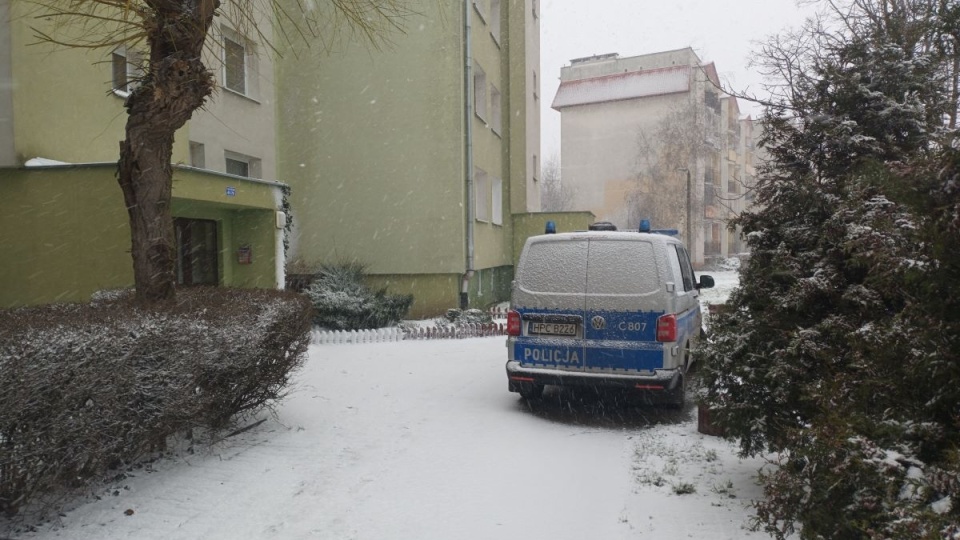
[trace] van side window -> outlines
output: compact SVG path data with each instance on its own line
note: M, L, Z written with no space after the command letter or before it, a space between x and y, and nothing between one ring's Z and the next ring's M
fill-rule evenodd
M688 254L684 247L675 244L674 246L679 257L683 281L683 285L684 291L692 291L695 287L695 282L694 273L689 258Z

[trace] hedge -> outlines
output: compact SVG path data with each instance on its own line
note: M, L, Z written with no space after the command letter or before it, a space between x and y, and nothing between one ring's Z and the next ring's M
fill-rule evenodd
M283 398L292 373L303 363L308 342L312 307L301 295L276 291L211 288L180 289L174 302L146 309L136 306L130 293L103 295L89 304L56 305L0 311L0 511L11 516L41 496L73 490L98 482L110 470L134 462L163 447L168 437L191 432L192 428L222 430Z

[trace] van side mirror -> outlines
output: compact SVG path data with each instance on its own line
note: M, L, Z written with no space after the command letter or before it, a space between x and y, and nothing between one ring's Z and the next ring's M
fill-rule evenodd
M701 275L699 281L697 285L697 289L712 288L715 286L715 282L712 276L706 275Z

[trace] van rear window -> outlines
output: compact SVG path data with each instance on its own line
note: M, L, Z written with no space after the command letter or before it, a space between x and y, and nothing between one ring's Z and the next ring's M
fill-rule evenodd
M532 242L526 250L517 275L518 284L522 290L535 293L641 295L659 291L660 281L653 245L649 242L632 239L605 239L591 238L588 245L587 239L578 239L567 241L552 241Z
M660 279L653 246L650 242L633 240L603 239L592 239L589 245L588 294L642 295L658 291L660 287Z
M584 293L587 258L587 241L583 239L566 241L532 242L525 251L520 266L517 278L520 289L536 293Z

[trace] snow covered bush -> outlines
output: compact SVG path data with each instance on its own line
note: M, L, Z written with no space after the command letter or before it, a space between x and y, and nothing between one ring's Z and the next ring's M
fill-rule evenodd
M772 158L758 178L757 209L736 218L751 249L751 260L741 272L741 285L728 300L729 309L711 321L712 339L702 352L704 397L714 422L739 441L744 455L776 454L776 466L761 475L766 498L757 504L757 526L780 539L796 532L803 539L955 538L960 530L960 268L960 188L956 188L960 161L955 131L944 128L943 119L957 109L956 94L948 100L942 75L953 60L907 40L923 34L901 34L882 27L848 36L813 27L793 49L778 41L767 53L789 80L778 107L769 108L764 118L764 145ZM938 25L931 25L924 39L937 40Z
M487 324L492 322L492 318L489 313L482 310L473 308L464 310L459 308L451 308L446 311L443 321L438 320L438 326L444 326L447 324L452 324L456 326L461 326L467 324Z
M382 328L395 325L405 316L413 302L413 295L396 295L388 294L385 289L372 290L364 283L365 267L357 262L322 266L316 273L310 285L304 292L312 303L315 310L314 321L318 326L332 330L353 330Z
M89 304L56 305L0 311L0 512L12 514L32 501L98 481L110 469L137 460L164 446L166 438L195 428L222 429L282 398L292 373L302 364L309 341L310 305L301 295L274 291L200 288L179 290L175 302L147 309L138 307L130 294Z

